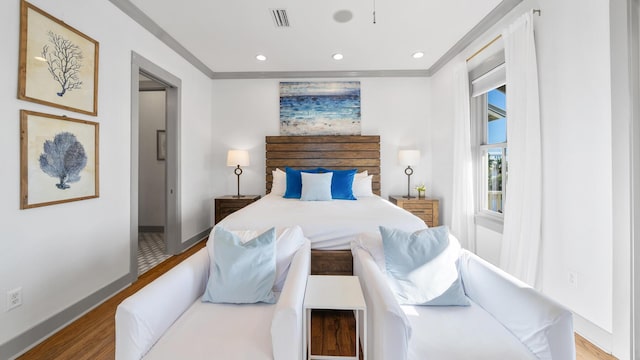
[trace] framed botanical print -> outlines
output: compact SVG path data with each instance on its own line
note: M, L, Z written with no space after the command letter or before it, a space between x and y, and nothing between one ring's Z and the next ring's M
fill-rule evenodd
M25 209L99 197L99 123L30 111L21 110L20 134L21 160L20 168L21 176L21 199L20 208Z
M91 38L29 3L21 0L19 75L18 98L42 104L91 115L97 116L98 74L99 43Z

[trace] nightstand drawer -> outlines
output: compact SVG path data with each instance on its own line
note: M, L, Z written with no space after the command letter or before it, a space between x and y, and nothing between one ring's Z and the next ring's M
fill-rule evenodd
M215 199L215 222L216 224L229 215L235 212L260 199L261 195L244 195L240 197L228 195L228 196L219 197Z
M410 212L421 219L430 227L434 227L439 225L439 200L430 198L414 198L408 199L398 195L389 196L389 201L398 206Z

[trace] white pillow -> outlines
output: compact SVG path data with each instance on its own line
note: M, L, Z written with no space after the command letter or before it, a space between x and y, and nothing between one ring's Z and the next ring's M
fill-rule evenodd
M331 185L333 176L333 172L321 173L311 173L301 172L302 187L300 200L307 201L328 201L332 200Z
M279 196L283 196L286 190L286 173L278 168L272 172L273 179L272 184L271 193Z
M356 173L354 179L363 178L368 176L368 171L366 170L363 171L359 173Z
M352 187L354 196L357 198L361 197L374 196L372 189L372 181L373 175L368 175L359 177L357 175L354 179L353 185Z
M301 228L297 226L280 229L276 229L276 273L273 291L280 292L286 279L291 262L295 254L304 243L306 239L305 238ZM264 232L264 228L257 230L235 230L231 232L240 237L241 241L244 243L256 237L260 234ZM206 246L210 259L214 259L214 249L213 245L214 231L212 230Z

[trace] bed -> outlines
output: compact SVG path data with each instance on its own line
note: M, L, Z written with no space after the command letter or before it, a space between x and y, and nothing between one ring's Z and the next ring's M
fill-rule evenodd
M299 225L307 238L311 241L312 255L311 274L324 274L347 275L353 273L350 243L359 234L367 232L377 232L380 225L412 231L425 228L426 224L418 217L394 205L380 197L380 136L266 136L266 196L224 219L220 224L229 230L264 229L272 226L281 227ZM359 172L366 171L371 177L371 196L358 197L358 200L302 201L296 199L284 199L281 195L271 193L274 182L273 171L287 167L309 169L321 167L339 170L357 168Z

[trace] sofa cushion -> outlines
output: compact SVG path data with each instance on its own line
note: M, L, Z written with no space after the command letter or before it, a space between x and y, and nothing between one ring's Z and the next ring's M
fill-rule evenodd
M234 360L249 359L264 360L273 360L273 354L270 328L276 305L263 303L249 304L215 304L196 301L166 332L144 357L145 360L164 360L187 359L194 360L217 359Z
M271 303L275 302L275 296L272 290L276 276L276 244L275 227L246 242L239 236L218 226L214 230L213 248L214 252L210 267L210 274L206 289L203 297L203 301L219 303L251 303L262 302Z
M390 287L401 304L428 305L438 306L457 305L465 306L469 304L460 281L456 264L460 248L459 243L450 241L448 228L444 226L420 230L412 233L380 226L387 276Z
M487 312L475 303L471 302L470 306L464 307L437 307L404 305L402 308L410 322L414 335L409 343L409 360L430 359L483 360L508 359L516 359L520 360L537 359L524 344Z

